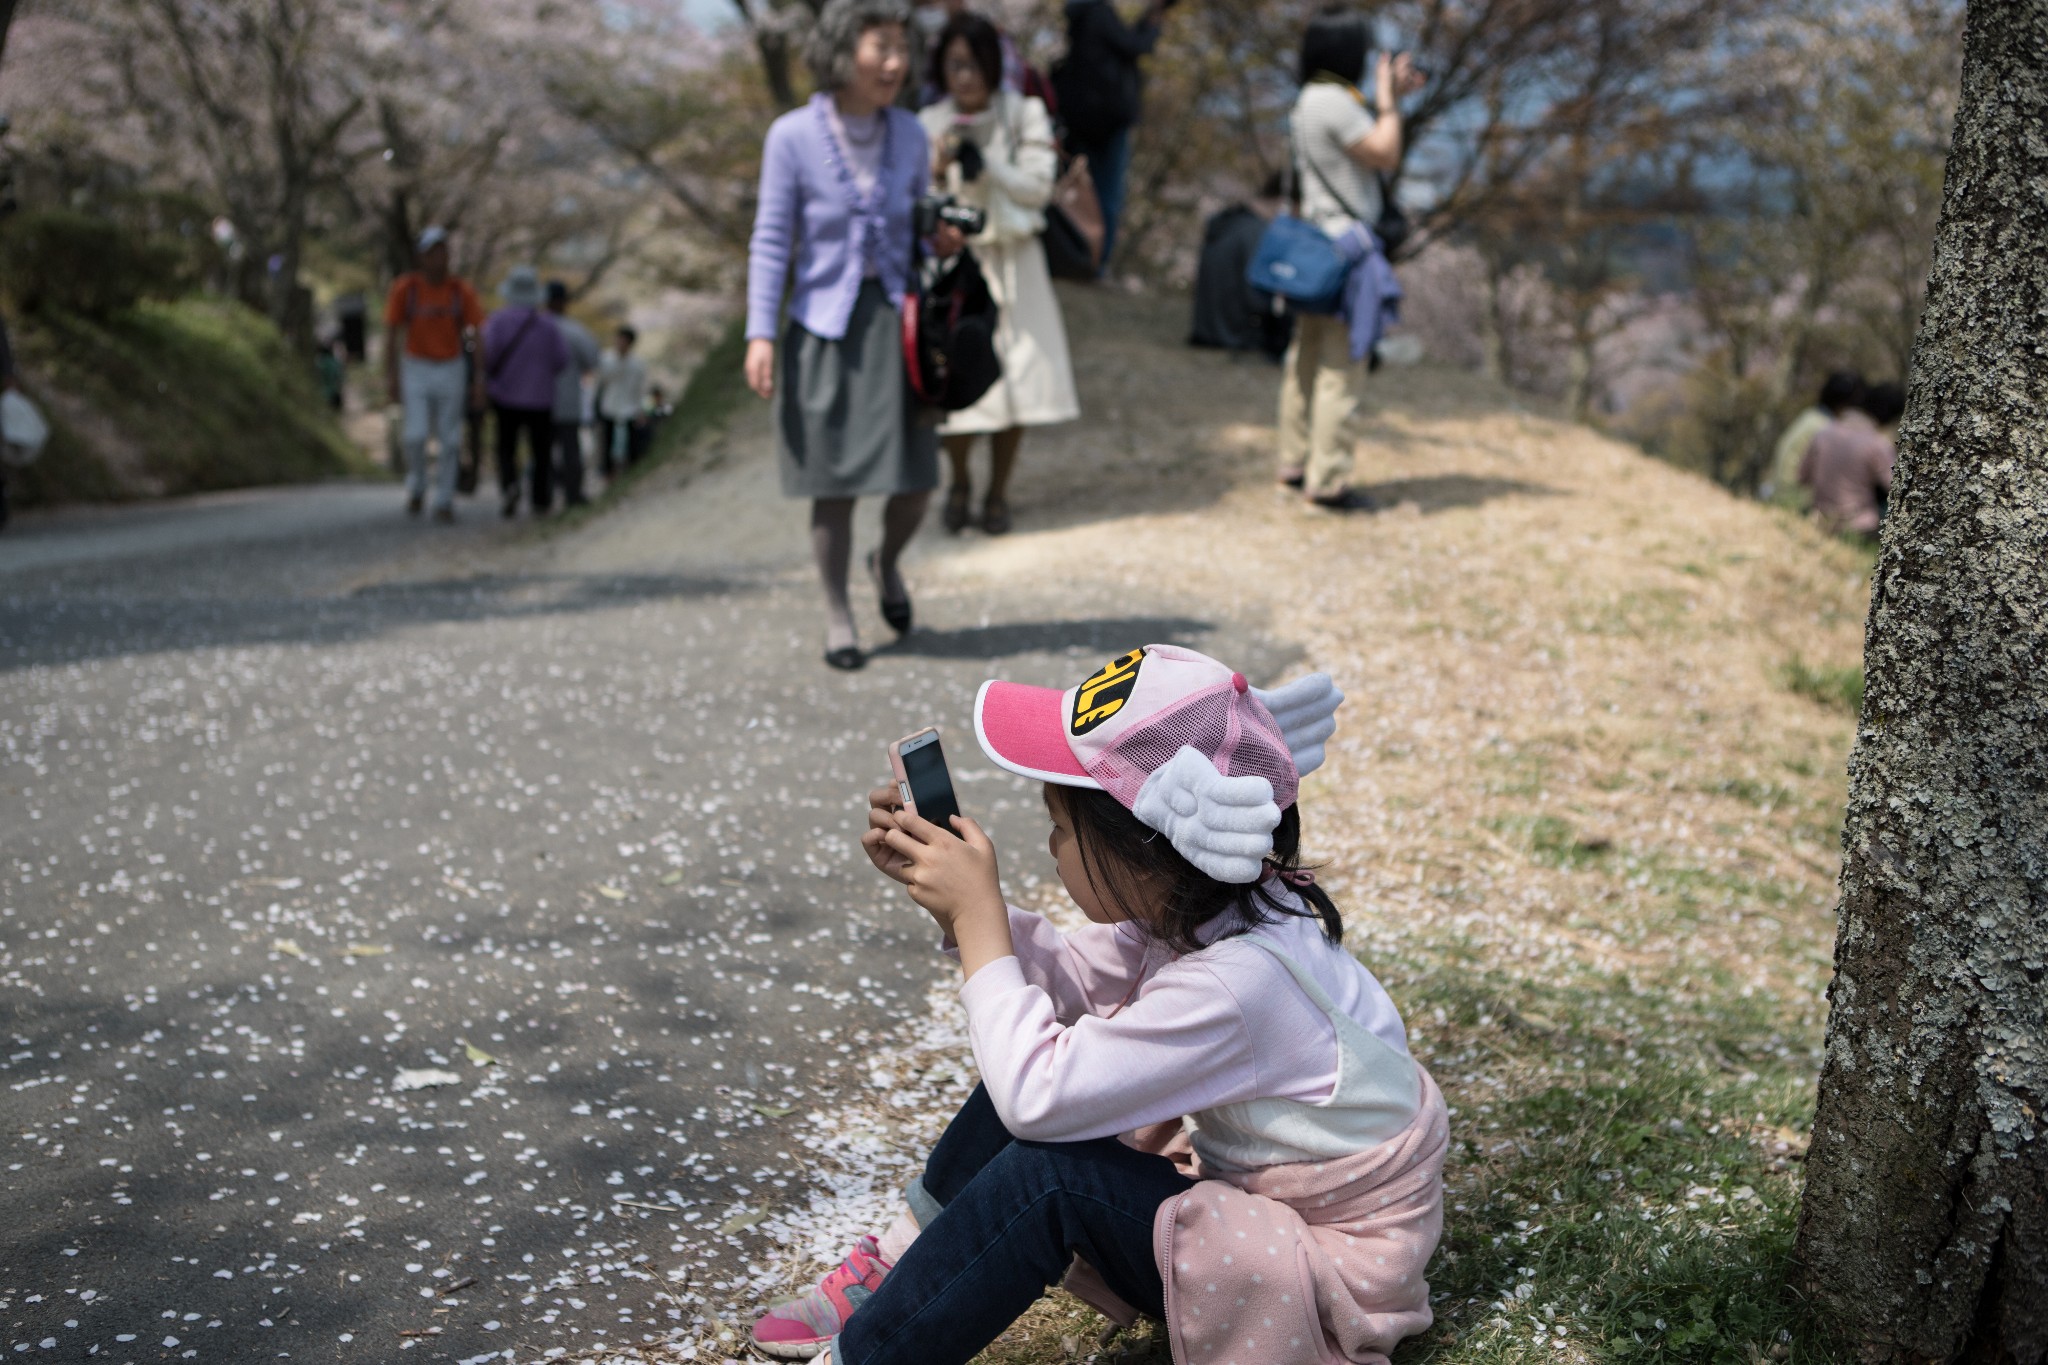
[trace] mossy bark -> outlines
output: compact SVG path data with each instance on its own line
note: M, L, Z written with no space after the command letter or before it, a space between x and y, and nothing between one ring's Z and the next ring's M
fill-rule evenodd
M1892 513L1885 526L1866 640L1866 698L1851 766L1832 1006L1798 1247L1805 1286L1819 1309L1873 1361L2048 1360L2048 801L2048 0L1970 0L1959 109L1924 319L1915 346Z

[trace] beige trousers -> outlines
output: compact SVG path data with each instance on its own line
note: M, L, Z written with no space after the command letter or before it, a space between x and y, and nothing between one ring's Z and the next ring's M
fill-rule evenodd
M1279 470L1284 477L1301 470L1305 475L1304 491L1310 496L1325 497L1342 493L1351 481L1352 449L1343 428L1358 404L1354 387L1361 365L1350 360L1348 328L1338 316L1299 315L1294 337L1285 359L1279 406Z

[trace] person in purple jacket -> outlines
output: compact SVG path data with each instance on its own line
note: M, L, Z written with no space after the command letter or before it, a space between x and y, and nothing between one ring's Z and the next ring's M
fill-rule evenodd
M505 306L490 316L483 329L482 352L487 394L496 414L496 454L502 513L507 519L516 515L520 495L517 444L521 432L526 435L532 486L532 508L537 515L549 511L553 500L552 462L553 412L557 375L572 362L566 342L551 317L542 310L543 290L536 272L531 266L518 266L509 273L501 290Z
M774 122L765 139L757 211L750 249L745 370L746 383L763 399L774 399L782 492L812 501L811 535L827 604L826 664L856 670L865 663L848 597L854 501L864 495L886 495L881 545L867 560L887 623L900 635L910 630L913 608L897 560L919 525L938 477L936 429L917 420L901 353L899 309L914 270L914 206L927 187L928 141L914 114L892 107L910 71L907 0L830 0L818 18L806 55L820 93ZM963 245L957 231L946 227L932 239L935 252L949 256ZM786 279L791 283L779 354L776 339Z

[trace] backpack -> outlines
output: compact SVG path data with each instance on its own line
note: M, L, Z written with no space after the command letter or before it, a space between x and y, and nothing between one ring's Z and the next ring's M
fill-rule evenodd
M949 412L971 407L1002 377L1002 367L995 348L995 327L1000 313L972 251L964 249L949 261L920 266L916 287L907 293L902 308L902 343L907 376L913 392L923 404Z
M1105 231L1104 219L1085 157L1062 156L1052 195L1041 211L1045 225L1039 235L1050 275L1054 277L1089 282L1099 278ZM1022 131L1014 119L1006 117L1006 126L1013 148L1022 148ZM1032 98L1029 85L1036 73L1027 69L1026 94L1008 108L1013 115L1024 98ZM1048 104L1048 117L1057 125L1057 108ZM1060 140L1055 133L1055 151Z

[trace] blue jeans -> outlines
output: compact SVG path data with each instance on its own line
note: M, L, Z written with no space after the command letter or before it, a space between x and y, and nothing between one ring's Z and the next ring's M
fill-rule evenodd
M1104 221L1104 236L1102 254L1102 271L1106 273L1112 254L1124 201L1125 181L1131 158L1133 129L1127 127L1096 143L1076 146L1073 150L1086 158Z
M1083 1256L1121 1298L1142 1312L1163 1318L1163 1285L1153 1257L1152 1226L1159 1205L1192 1185L1167 1158L1138 1152L1112 1137L1068 1144L1016 1140L1004 1127L984 1087L978 1086L934 1147L922 1179L909 1193L922 1230L877 1291L850 1316L834 1348L834 1365L965 1365L1065 1274L1074 1253Z

